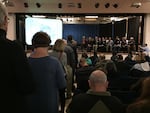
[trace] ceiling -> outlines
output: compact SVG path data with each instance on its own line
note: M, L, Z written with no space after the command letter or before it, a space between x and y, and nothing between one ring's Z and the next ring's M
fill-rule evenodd
M82 14L101 14L122 13L150 13L150 0L0 0L0 1L4 1L8 9L9 13L55 13L59 14L64 13ZM108 8L107 6L108 4Z

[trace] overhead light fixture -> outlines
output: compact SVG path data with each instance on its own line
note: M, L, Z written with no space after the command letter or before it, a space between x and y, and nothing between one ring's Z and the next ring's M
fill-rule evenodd
M37 8L40 8L41 6L41 4L40 3L36 3Z
M110 7L110 3L106 3L105 6L105 8L109 8Z
M126 18L114 17L109 18L112 20L110 21L120 21L125 19Z
M141 2L135 2L131 4L131 7L139 8L142 4Z
M97 21L97 18L85 18L85 21L94 22L92 21Z
M25 8L28 8L28 6L29 8L28 3L25 2L24 5Z
M89 19L94 18L98 18L98 16L85 16L85 18L91 18Z
M114 9L115 8L118 8L118 4L113 4Z
M62 8L62 3L58 3L58 8Z
M99 3L95 3L95 8L98 8L99 7Z
M42 15L32 15L33 18L46 18L46 16Z
M82 4L81 3L77 3L77 7L80 8L82 8Z

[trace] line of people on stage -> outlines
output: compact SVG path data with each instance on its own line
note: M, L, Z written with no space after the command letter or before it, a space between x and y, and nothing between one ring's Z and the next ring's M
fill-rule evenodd
M81 45L81 49L84 50L90 51L92 50L102 52L111 52L113 50L119 52L124 52L135 51L136 49L135 41L134 37L130 37L128 40L127 37L120 37L116 36L114 40L112 37L101 37L95 36L94 38L92 37L88 37L88 38L84 36L83 35Z

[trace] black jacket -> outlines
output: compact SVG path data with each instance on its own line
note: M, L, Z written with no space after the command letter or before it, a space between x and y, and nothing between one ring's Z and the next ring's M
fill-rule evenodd
M79 94L73 97L73 98L67 109L67 113L88 113L99 100L103 102L107 108L112 113L125 113L125 108L123 104L121 103L119 99L113 96L111 96L109 92L98 92L100 93L93 92L89 90L87 93L83 94ZM98 109L99 113L103 113L102 109ZM101 108L100 106L99 108Z
M27 109L26 100L24 96L31 93L34 89L34 83L31 74L32 74L27 60L26 55L22 47L15 41L11 41L7 39L6 38L6 33L4 30L0 29L0 67L1 65L0 72L1 76L0 77L1 89L0 87L1 93L1 108L0 112L10 113L14 112L15 113L24 113L24 112L28 113Z

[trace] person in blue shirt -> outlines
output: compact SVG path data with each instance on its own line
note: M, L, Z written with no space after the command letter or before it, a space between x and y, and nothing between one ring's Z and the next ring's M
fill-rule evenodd
M59 111L58 107L59 105L59 95L58 97L59 91L60 89L64 89L66 86L66 82L63 69L58 59L49 55L48 50L50 42L50 38L48 34L44 32L37 32L33 37L32 42L33 48L34 48L28 59L30 65L32 70L33 76L33 78L35 82L37 87L35 92L31 95L27 96L28 104L29 105L31 109L30 109L32 113L58 113Z

